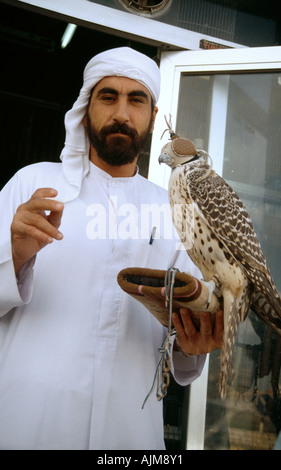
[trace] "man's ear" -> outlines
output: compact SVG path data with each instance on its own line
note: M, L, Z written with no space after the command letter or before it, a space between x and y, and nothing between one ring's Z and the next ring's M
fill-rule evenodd
M87 119L87 115L85 114L83 118L82 122L85 128L89 127L88 126Z
M154 127L156 116L158 112L158 107L155 106L153 110L152 117L151 130L150 128L151 133L153 132L154 128Z

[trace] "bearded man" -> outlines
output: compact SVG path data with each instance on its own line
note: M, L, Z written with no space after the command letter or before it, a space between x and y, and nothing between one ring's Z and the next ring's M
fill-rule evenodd
M131 266L165 269L174 265L195 275L200 275L182 250L176 251L177 236L165 237L166 224L173 226L170 218L158 228L154 243L148 243L152 227L148 224L147 231L140 230L142 208L154 204L168 204L167 192L138 175L137 160L141 149L153 130L160 84L160 72L154 61L142 54L129 48L118 48L98 54L87 65L84 72L84 83L77 101L66 115L66 143L61 155L62 163L40 163L23 168L7 184L0 194L1 227L0 232L0 449L164 449L162 403L151 397L143 410L142 403L151 386L158 360L158 349L166 333L165 329L143 306L119 289L116 278L121 269ZM201 330L197 331L187 311L183 311L177 326L179 343L184 351L194 355L186 357L174 350L171 369L176 380L183 385L189 384L200 375L208 351L220 347L223 329L221 312L217 314L216 326L213 333L209 317L202 315ZM133 217L129 222L136 229L133 237L126 229L127 212L133 209ZM106 231L100 236L98 224L106 224ZM102 209L97 219L97 208Z

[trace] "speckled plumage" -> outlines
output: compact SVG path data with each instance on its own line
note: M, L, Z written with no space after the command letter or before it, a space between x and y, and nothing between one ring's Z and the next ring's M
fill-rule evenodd
M209 156L203 151L199 151L190 145L190 141L173 136L173 140L164 146L159 161L163 161L172 168L169 184L169 196L172 209L177 208L173 213L173 221L189 256L198 267L206 281L214 280L219 291L223 298L225 332L221 355L220 389L221 395L225 396L227 378L232 366L232 354L239 323L245 319L250 307L269 325L281 335L281 300L271 275L248 213L242 202L232 188L217 174L213 171L208 163Z

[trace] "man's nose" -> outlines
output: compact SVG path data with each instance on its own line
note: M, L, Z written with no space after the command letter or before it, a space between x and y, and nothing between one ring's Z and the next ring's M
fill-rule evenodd
M122 124L129 121L129 112L127 102L126 100L119 99L115 106L114 112L113 115L113 119L114 121L120 123L118 124Z

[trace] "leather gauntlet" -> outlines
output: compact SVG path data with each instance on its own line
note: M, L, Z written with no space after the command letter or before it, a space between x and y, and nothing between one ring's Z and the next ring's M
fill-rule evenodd
M158 320L163 325L168 327L169 321L169 314L167 306L167 293L166 277L167 271L133 267L127 268L119 272L117 279L120 287L124 291L143 304ZM215 286L213 282L208 283L201 281L186 273L177 271L173 290L172 311L178 313L181 308L189 308L192 312L192 316L195 324L199 326L200 312L205 311L215 314L221 307L220 300L213 291Z

